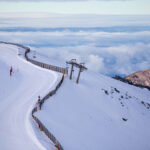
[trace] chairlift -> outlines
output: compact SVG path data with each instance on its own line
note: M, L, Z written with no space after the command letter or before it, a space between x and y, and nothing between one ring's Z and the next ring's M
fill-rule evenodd
M70 79L71 81L73 74L74 70L74 66L75 67L79 68L79 71L78 76L76 82L78 84L81 72L83 72L83 71L88 69L83 65L86 63L81 62L83 63L78 63L77 64L76 59L71 59L70 61L66 62L66 64L70 64L71 66Z

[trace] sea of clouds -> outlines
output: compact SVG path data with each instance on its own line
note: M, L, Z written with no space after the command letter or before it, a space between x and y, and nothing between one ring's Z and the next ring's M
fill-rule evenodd
M90 17L82 16L79 20L77 16L71 17L61 17L61 21L66 21L61 24L60 19L57 15L54 15L52 20L52 17L38 18L30 18L30 22L27 21L26 18L15 18L0 17L0 41L19 43L30 46L32 50L34 50L58 61L65 64L65 61L74 58L79 62L85 62L86 66L91 70L110 76L117 75L115 74L124 76L140 70L148 69L150 65L150 27L149 16L135 16L129 17L125 16L114 16L114 20L112 16L104 16L100 18L100 16ZM95 20L96 24L95 27L93 22L89 23L88 21L92 19ZM70 20L74 20L74 24L73 22L69 22ZM120 17L121 23L119 23L119 17ZM108 20L109 17L112 20ZM44 22L40 23L40 20ZM105 21L106 27L104 24Z

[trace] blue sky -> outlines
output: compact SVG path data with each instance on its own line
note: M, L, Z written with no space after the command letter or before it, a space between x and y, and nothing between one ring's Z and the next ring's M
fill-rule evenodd
M0 12L43 12L54 13L73 14L121 14L119 15L126 14L133 14L137 15L142 14L150 14L150 0L96 0L47 0L21 0L0 0Z

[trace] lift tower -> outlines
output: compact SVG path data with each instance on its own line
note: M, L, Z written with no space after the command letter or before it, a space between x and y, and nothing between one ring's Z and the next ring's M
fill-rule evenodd
M78 85L79 81L79 80L81 72L85 71L83 70L87 70L87 69L84 65L84 63L81 63L79 65L76 61L76 59L71 59L71 60L66 62L66 63L71 65L70 79L71 81L72 77L72 74L74 70L74 66L80 69L79 70L78 76L76 82Z

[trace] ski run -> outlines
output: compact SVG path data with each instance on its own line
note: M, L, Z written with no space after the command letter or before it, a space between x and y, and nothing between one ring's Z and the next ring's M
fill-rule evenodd
M42 109L35 113L35 115L59 141L65 150L144 150L150 150L150 129L149 131L150 123L150 92L146 89L142 89L132 86L102 75L90 71L90 70L82 72L79 84L75 83L78 71L79 70L75 69L72 80L69 80L69 77L65 76L65 79L62 85L55 95L51 97L43 104ZM55 150L54 144L39 130L37 124L32 120L31 111L35 106L38 96L43 97L50 91L54 89L57 84L60 80L62 75L58 73L45 69L39 67L27 62L23 56L25 50L16 46L7 44L0 44L0 130L0 150ZM50 58L44 58L39 54L36 59L51 64ZM10 77L10 69L12 65L12 74ZM34 59L31 52L30 58ZM18 52L22 54L19 57Z

